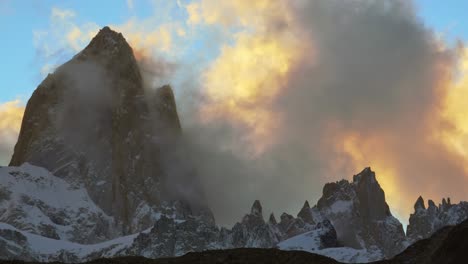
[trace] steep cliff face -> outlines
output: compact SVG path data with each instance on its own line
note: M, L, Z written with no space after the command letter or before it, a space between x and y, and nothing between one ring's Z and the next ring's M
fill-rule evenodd
M171 172L168 167L181 167L178 163L184 162L174 154L181 129L178 117L173 93L168 85L153 91L144 88L141 74L131 48L122 35L106 27L97 34L86 48L47 77L35 91L27 105L20 134L10 165L19 166L25 162L48 169L55 175L62 178L77 188L84 186L95 203L109 215L115 217L116 223L122 234L128 234L150 226L154 215L158 212L164 201L184 199L171 190ZM196 177L191 168L185 168L186 177Z

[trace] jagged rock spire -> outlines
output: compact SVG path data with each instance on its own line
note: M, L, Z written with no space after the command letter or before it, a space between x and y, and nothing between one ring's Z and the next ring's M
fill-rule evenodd
M399 252L403 247L402 242L405 236L402 225L397 219L392 216L388 205L385 199L385 194L378 182L375 174L369 166L357 174L353 176L353 181L342 180L334 183L328 183L324 186L322 197L318 200L316 209L332 222L336 230L339 239L344 245L352 247L365 247L365 244L370 245L379 245L386 256L391 256ZM391 242L380 234L392 233L393 241Z
M251 212L250 214L254 216L262 217L263 219L262 208L261 204L259 200L255 200L251 208Z
M269 218L269 222L268 223L272 225L277 225L277 221L274 215L274 213L271 213Z
M304 222L311 224L315 224L315 222L313 218L310 210L310 206L308 201L306 200L302 208L298 214L297 217L299 217L304 220Z
M365 167L361 172L356 175L353 176L353 182L357 184L361 182L366 182L375 183L376 181L375 174L371 169L370 167Z
M418 211L418 209L422 209L424 210L426 209L423 198L421 197L423 196L419 196L414 206L415 211Z

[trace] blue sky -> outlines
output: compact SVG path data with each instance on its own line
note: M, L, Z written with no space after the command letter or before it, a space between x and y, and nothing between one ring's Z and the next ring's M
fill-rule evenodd
M466 10L468 10L468 1L452 0L447 1L431 0L417 0L416 2L419 14L427 25L439 32L443 32L449 40L453 40L460 38L464 40L468 39L468 27L466 24L468 21L466 14Z
M0 58L4 59L0 66L0 71L2 75L0 86L0 103L18 99L26 102L31 93L43 78L40 71L47 59L40 56L37 45L34 44L34 32L48 29L51 23L50 18L52 8L58 8L62 10L73 10L76 14L74 20L78 23L93 22L100 26L111 24L120 24L132 18L144 19L158 13L157 6L162 7L161 1L139 0L134 0L132 7L127 0L103 1L93 1L87 0L77 1L67 0L63 1L41 0L0 0L0 31L2 38L0 45ZM468 1L416 0L418 13L426 25L441 33L446 38L453 42L457 39L468 40L468 26L464 26L467 19L465 14L468 9ZM72 54L66 54L58 62L65 60ZM201 41L192 43L193 50ZM165 10L161 10L160 14L166 14Z
M10 101L18 98L26 101L29 96L42 79L40 72L41 65L33 39L33 32L37 30L46 29L50 23L49 19L52 7L58 7L62 9L71 9L76 11L79 20L90 20L102 25L118 21L122 21L131 16L131 10L128 9L125 1L44 1L22 0L9 1L0 0L0 30L2 37L0 56L4 61L0 66L0 72L2 72L2 81L0 91L0 102ZM99 10L109 10L104 13Z

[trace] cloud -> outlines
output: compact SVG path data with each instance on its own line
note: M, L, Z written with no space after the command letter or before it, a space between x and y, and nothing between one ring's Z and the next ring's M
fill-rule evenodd
M7 165L9 162L13 153L13 149L17 139L20 130L22 118L24 112L24 108L19 100L14 100L16 101L7 102L0 105L0 165Z
M51 18L54 20L63 20L72 18L76 16L75 12L71 10L62 9L54 7L53 6L51 13Z
M127 3L127 7L131 10L135 9L134 8L134 1L132 0L127 0L126 3Z
M50 73L58 66L71 58L75 54L83 48L98 31L99 27L96 23L88 22L80 24L75 21L77 16L76 12L72 10L53 7L50 14L50 18L49 22L50 26L48 29L34 30L33 33L33 43L37 51L37 63L41 65L40 75L43 77Z
M36 30L33 32L34 40L34 44L37 50L39 64L41 64L41 75L44 76L54 70L58 65L62 64L84 48L97 33L103 25L99 25L91 21L81 21L74 10L55 8L51 9L49 27L44 29ZM144 60L148 61L155 58L166 61L172 62L187 45L184 40L187 34L187 29L182 21L174 21L170 18L165 18L159 13L145 19L140 19L136 17L132 17L123 22L109 25L113 29L122 33L133 48L136 56L139 61ZM155 8L156 12L164 8L169 10L175 7L176 3L167 3L159 5ZM129 1L129 5L133 5L133 1Z
M456 199L466 199L467 183L462 159L447 148L444 143L434 139L434 133L444 129L443 118L439 113L443 108L443 101L449 92L448 86L452 83L459 56L458 48L440 45L440 39L418 19L410 1L350 1L345 3L338 1L315 1L298 9L298 17L311 32L311 38L317 51L317 63L307 68L307 62L300 64L290 77L289 86L293 88L280 95L277 107L286 113L283 137L285 141L308 138L309 144L316 149L309 153L324 164L328 164L342 175L351 175L366 166L373 167L387 195L391 208L402 217L408 217L417 194L436 199L449 195ZM343 163L342 168L338 169L339 162Z

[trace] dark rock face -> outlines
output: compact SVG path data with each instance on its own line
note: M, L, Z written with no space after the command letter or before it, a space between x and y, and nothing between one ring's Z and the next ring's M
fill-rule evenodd
M58 68L55 73L48 76L35 91L27 105L20 134L10 165L18 166L26 162L45 168L75 186L85 186L93 201L109 215L114 217L121 234L132 233L151 226L153 221L148 221L154 211L158 211L163 201L182 199L192 200L187 197L182 197L170 190L172 172L167 169L166 162L176 166L184 161L176 159L174 153L181 130L173 93L168 85L153 91L145 90L140 72L131 48L122 35L105 27L93 39L88 46L71 60ZM189 177L195 177L195 173L187 167Z
M458 224L468 218L468 202L461 202L458 204L451 204L450 199L443 199L441 204L437 207L432 200L428 200L428 208L425 207L423 198L419 197L414 206L415 212L410 215L409 222L407 229L407 236L410 242L413 242L430 237L434 233L445 226L454 225Z
M385 200L385 195L383 190L378 183L375 177L375 173L369 168L365 168L362 172L358 174L353 177L353 184L354 182L358 201L359 201L359 210L361 215L363 219L371 221L383 220L387 217L391 215L389 208Z
M385 195L375 177L375 173L369 168L365 168L362 172L354 176L351 183L345 180L334 183L329 183L324 186L322 197L319 200L316 208L312 208L311 210L322 217L331 221L336 230L339 242L344 246L358 249L363 248L367 249L372 248L378 248L385 257L391 257L405 248L405 235L401 223L391 215L389 208L385 200Z
M271 213L269 218L269 222L267 222L271 225L277 225L277 221L273 213Z
M321 249L326 248L338 247L339 245L336 231L335 229L329 220L325 220L317 224L316 229L321 229L326 231L320 238Z

